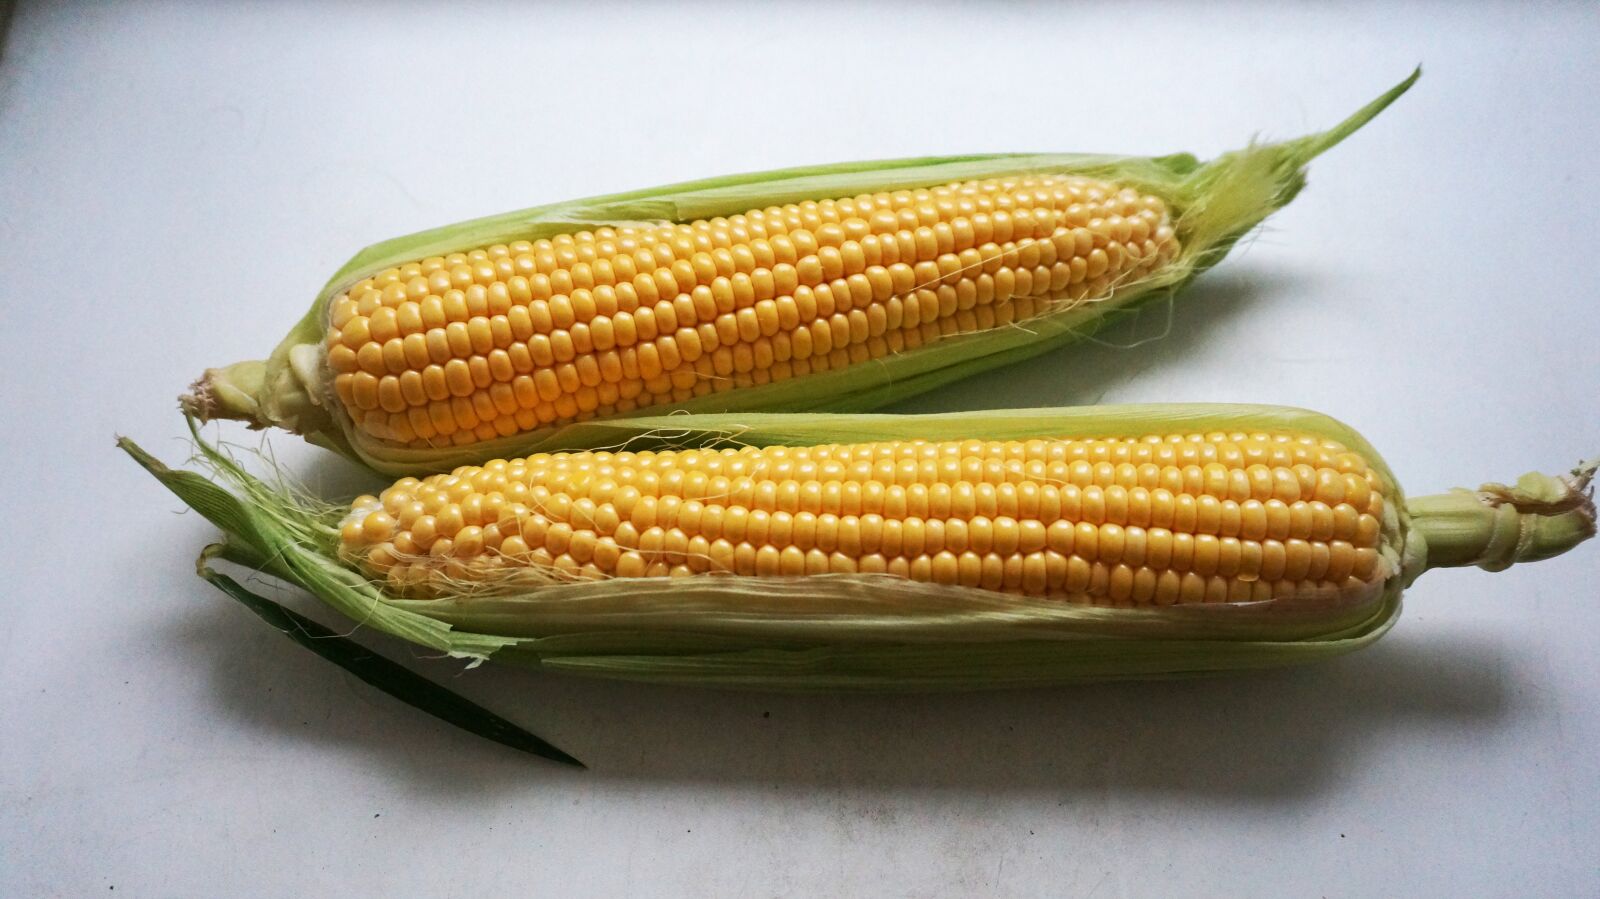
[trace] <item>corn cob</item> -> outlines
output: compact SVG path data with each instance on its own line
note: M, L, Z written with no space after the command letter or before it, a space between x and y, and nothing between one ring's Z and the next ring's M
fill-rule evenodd
M597 229L451 254L385 270L332 297L325 347L336 396L355 427L367 437L417 448L475 443L838 369L911 350L949 336L992 330L1065 306L1107 297L1115 286L1143 281L1177 256L1180 247L1161 198L1091 178L1045 177L984 180L785 206L691 224Z
M1358 597L1371 593L1395 569L1397 558L1381 538L1389 490L1361 456L1332 440L1296 433L1237 432L1091 440L965 441L900 440L844 445L547 454L398 482L377 497L358 497L341 528L341 556L393 591L438 597L477 588L624 577L686 577L709 573L760 577L863 573L1113 606Z
M589 445L585 422L674 411L849 411L873 408L995 365L1031 356L1088 333L1113 313L1172 292L1225 255L1235 240L1296 195L1308 161L1360 127L1408 88L1416 74L1327 133L1227 154L1203 166L1187 154L1154 159L1072 155L1006 155L859 163L737 176L527 210L398 239L363 251L330 281L305 317L268 359L209 370L182 403L191 414L288 428L386 473L427 473L492 458Z
M1378 454L1357 433L1319 414L1269 406L1129 406L908 416L742 414L621 419L593 425L618 451L540 454L398 483L340 508L324 505L263 484L202 442L204 457L242 498L191 472L170 471L128 442L123 446L178 495L229 533L218 554L298 583L356 621L457 656L525 662L556 670L615 677L778 688L962 688L1194 673L1319 659L1371 643L1397 620L1401 589L1431 567L1474 565L1493 570L1562 553L1595 533L1591 463L1566 479L1529 474L1515 484L1408 499Z

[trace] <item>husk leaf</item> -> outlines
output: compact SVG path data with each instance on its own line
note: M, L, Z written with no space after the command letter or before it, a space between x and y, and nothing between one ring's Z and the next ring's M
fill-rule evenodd
M506 213L386 241L363 250L333 276L305 316L267 359L209 370L182 403L196 417L242 418L257 427L282 426L384 473L425 473L494 458L587 446L585 425L544 428L464 447L408 448L375 439L356 428L331 394L321 350L328 300L365 276L428 256L609 225L693 220L806 199L933 185L959 180L1021 174L1074 173L1101 177L1161 196L1171 209L1184 251L1151 278L1117 288L1110 297L1054 311L1012 327L948 338L866 364L707 396L648 412L855 411L877 408L988 369L1034 356L1093 333L1112 317L1169 297L1225 256L1235 243L1303 188L1305 164L1363 126L1408 89L1420 75L1420 69L1331 130L1280 143L1250 146L1203 164L1187 153L1150 158L1083 154L994 154L859 162L762 172L684 183Z

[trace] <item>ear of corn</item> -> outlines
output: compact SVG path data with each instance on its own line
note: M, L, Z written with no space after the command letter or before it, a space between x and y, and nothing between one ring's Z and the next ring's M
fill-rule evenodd
M332 278L310 310L268 359L210 370L183 404L193 414L288 428L386 473L424 473L486 459L583 446L586 421L681 411L853 411L874 408L991 367L1032 356L1089 333L1111 314L1171 293L1223 257L1237 239L1298 193L1307 162L1365 124L1411 85L1415 74L1327 133L1233 152L1203 165L1187 154L1155 158L1052 154L925 158L792 169L689 183L520 211L392 240L363 251Z
M1593 464L1567 479L1532 474L1513 484L1408 500L1378 454L1354 431L1317 413L1272 407L1182 405L1030 410L932 415L685 415L588 423L588 437L623 450L491 464L426 481L403 479L380 495L335 508L263 483L202 441L203 457L232 492L194 472L171 471L127 441L122 446L172 490L229 534L224 556L299 584L354 621L461 658L513 661L598 676L783 689L906 689L995 687L1121 677L1170 676L1307 661L1365 646L1394 624L1402 588L1431 567L1475 565L1492 570L1561 553L1594 534Z

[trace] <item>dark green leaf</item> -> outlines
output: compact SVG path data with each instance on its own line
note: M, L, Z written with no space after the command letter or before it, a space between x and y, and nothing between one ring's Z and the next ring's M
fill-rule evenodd
M202 564L197 567L200 575L220 590L241 603L294 641L348 671L367 683L416 708L477 735L517 750L576 767L585 767L579 760L494 713L332 631L312 620L248 590L231 578Z

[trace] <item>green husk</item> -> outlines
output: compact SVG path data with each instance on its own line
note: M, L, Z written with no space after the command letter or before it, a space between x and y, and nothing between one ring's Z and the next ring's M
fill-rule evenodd
M1157 405L916 415L729 414L595 422L586 426L594 444L613 446L795 445L898 437L1015 439L1171 432L1293 429L1337 440L1367 458L1396 499L1383 524L1383 550L1396 574L1363 601L1343 604L1253 603L1143 609L1111 609L1032 600L967 588L923 586L884 575L831 575L796 578L625 579L544 586L515 592L421 601L390 596L339 562L337 522L344 511L253 477L229 456L198 438L199 460L216 478L168 468L125 439L119 444L162 483L228 534L223 556L301 586L356 623L468 660L493 659L594 676L767 689L972 689L1136 677L1173 677L1311 661L1359 648L1383 635L1399 614L1401 589L1428 567L1477 563L1492 568L1562 552L1594 533L1594 507L1587 488L1592 466L1568 479L1525 479L1516 489L1490 485L1475 493L1405 502L1388 468L1360 435L1328 417L1302 410L1259 406Z
M1280 143L1250 146L1203 164L1187 153L1152 158L1078 154L999 154L850 163L745 174L550 205L480 219L387 241L362 251L333 276L304 317L268 358L209 370L182 403L197 418L238 418L256 427L283 427L385 473L438 471L491 458L586 446L585 425L547 428L463 447L408 449L372 438L355 428L331 395L322 345L328 300L360 279L389 267L433 255L608 225L694 220L806 199L1026 173L1076 173L1106 178L1164 197L1172 211L1183 251L1170 265L1144 281L1118 288L1111 297L1038 317L1025 325L951 338L867 364L708 396L648 412L865 411L906 398L981 371L1034 356L1093 333L1112 316L1129 312L1150 301L1168 298L1227 254L1236 241L1300 192L1308 162L1359 129L1407 90L1421 74L1419 70L1331 130Z

